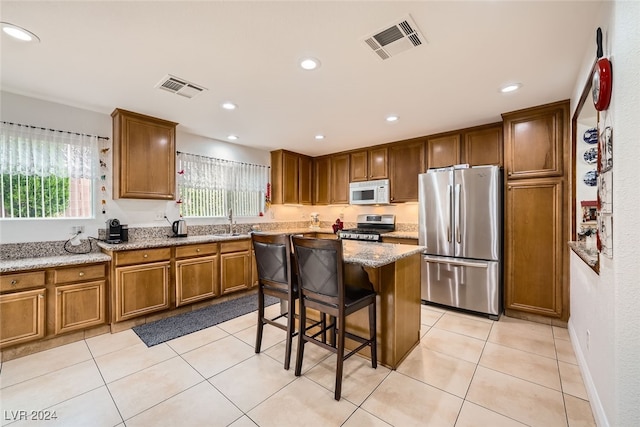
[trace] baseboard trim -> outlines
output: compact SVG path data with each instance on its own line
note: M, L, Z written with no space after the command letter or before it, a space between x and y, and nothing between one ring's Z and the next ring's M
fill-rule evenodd
M600 427L610 427L610 424L603 407L591 375L584 355L580 346L578 345L579 341L571 319L571 317L568 322L568 330L571 340L572 346L578 362L578 366L579 366L592 410L596 425Z

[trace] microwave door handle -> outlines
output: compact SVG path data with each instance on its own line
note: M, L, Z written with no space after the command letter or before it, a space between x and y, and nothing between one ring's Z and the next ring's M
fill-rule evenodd
M452 190L452 186L448 184L447 189L447 199L448 197L447 204L447 242L451 242L452 237L451 232L451 218Z
M456 239L457 243L461 243L460 220L460 197L461 185L456 183L455 190L455 209L454 213L455 217L455 223L454 223Z

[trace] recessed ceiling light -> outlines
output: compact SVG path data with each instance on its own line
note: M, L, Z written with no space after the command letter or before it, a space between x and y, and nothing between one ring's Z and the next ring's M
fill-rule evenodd
M304 58L300 63L300 65L303 69L308 70L313 70L319 67L320 65L320 61L314 58Z
M239 107L235 104L231 102L226 102L221 105L222 107L223 108L227 110L234 110L238 108Z
M396 115L390 115L386 117L386 121L389 122L397 122L399 119L400 118Z
M33 41L38 42L41 40L34 33L16 25L5 22L0 22L3 32L12 37L18 40L23 41L29 42Z
M513 92L521 88L522 86L522 84L518 83L513 83L515 84L510 84L502 87L500 90L502 93L506 93Z
M239 139L239 137L235 135L228 135L228 140L230 140L234 141Z
M318 140L322 140L326 137L324 135L318 134L319 135L315 135L315 139Z

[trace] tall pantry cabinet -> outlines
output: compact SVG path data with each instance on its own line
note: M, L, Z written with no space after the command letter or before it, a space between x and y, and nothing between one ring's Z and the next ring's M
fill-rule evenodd
M569 211L568 207L569 181L569 101L563 101L532 108L503 114L504 132L505 196L505 314L517 317L539 317L553 318L565 323L569 317L568 269Z

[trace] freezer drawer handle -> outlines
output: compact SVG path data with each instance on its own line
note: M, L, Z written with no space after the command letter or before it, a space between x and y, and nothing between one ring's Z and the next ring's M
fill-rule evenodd
M433 258L426 256L424 258L424 262L429 262L443 264L449 264L455 266L475 267L480 268L488 268L489 264L484 262L470 261L449 260L447 259Z

